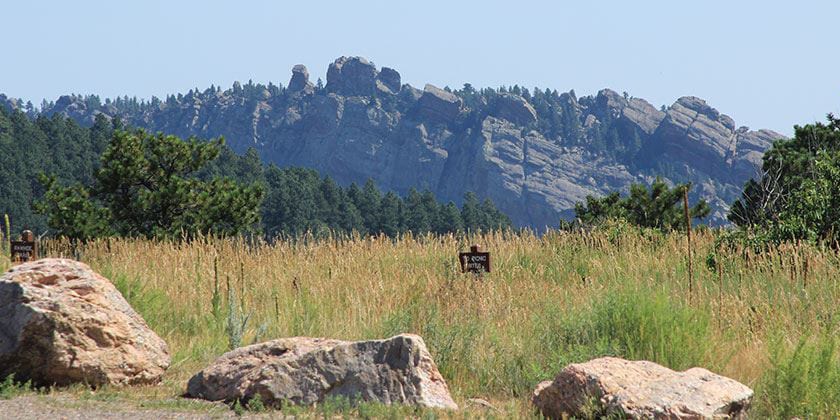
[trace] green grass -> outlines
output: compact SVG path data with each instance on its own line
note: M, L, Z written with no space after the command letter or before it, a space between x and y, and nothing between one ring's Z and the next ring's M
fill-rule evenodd
M794 417L813 418L827 418L836 417L840 411L840 357L837 340L834 336L823 333L812 337L802 337L795 346L789 346L782 337L776 337L771 341L770 352L770 367L762 379L757 390L757 404L759 415L774 418L790 418Z
M28 381L24 382L17 381L14 374L9 375L0 382L0 399L9 399L23 395L36 393L36 391L32 386L31 382Z
M160 387L108 391L127 401L172 400L183 392L187 379L229 348L231 304L250 319L238 334L243 345L260 340L301 335L353 340L384 338L400 333L421 334L462 412L447 413L335 401L313 407L283 407L282 412L311 417L422 417L427 416L488 417L494 412L468 408L467 399L484 398L500 409L499 418L534 416L528 399L536 383L553 378L565 365L607 355L654 361L676 370L700 366L741 382L757 390L753 408L756 417L835 417L840 411L838 352L830 337L837 336L840 316L840 254L804 245L775 248L757 256L747 249L720 249L710 270L705 263L715 246L715 232L700 232L695 236L693 287L689 295L685 237L623 228L599 232L552 232L543 236L503 233L469 237L346 238L250 245L238 240L205 239L186 244L124 239L89 243L82 249L86 262L113 281L131 304L168 343L174 362ZM493 272L479 278L459 274L456 254L476 242L492 252ZM51 255L67 255L65 242L49 241L42 248Z

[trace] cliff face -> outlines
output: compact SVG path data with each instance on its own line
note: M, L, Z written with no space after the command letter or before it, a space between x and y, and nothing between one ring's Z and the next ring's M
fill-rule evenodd
M631 182L651 182L656 174L674 182L691 181L699 185L694 194L710 201L714 210L710 223L723 223L727 204L737 197L744 182L757 173L762 154L780 134L766 130L750 131L695 97L680 98L663 113L644 100L606 90L578 99L573 92L555 95L553 101L537 100L536 95L495 92L478 95L466 89L453 93L428 84L421 90L400 82L400 73L387 67L380 69L361 57L341 57L329 66L326 87L314 86L304 65L294 66L288 88L237 83L229 90L212 88L132 106L127 102L91 103L77 96L64 96L42 113L61 113L88 125L98 113L119 117L128 124L182 136L223 137L238 152L254 146L266 161L282 166L312 167L344 184L374 179L381 188L405 193L410 187L431 189L439 198L458 202L467 190L492 199L518 225L539 228L556 225L561 217L571 217L575 203L591 196L627 188ZM609 144L636 145L635 152L611 153ZM596 143L606 138L613 142L596 148Z

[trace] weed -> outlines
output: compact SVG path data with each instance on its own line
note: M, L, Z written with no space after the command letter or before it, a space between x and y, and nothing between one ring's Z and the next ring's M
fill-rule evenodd
M263 402L261 395L257 394L251 398L247 401L246 406L247 410L251 412L259 413L267 411L267 408Z
M791 349L786 346L783 338L775 337L771 340L770 351L770 367L762 379L757 394L762 416L777 418L831 418L840 413L840 356L837 351L837 339L825 333L815 337L804 337Z
M23 382L15 381L15 374L9 374L0 384L0 399L10 399L25 394L33 392L34 390L30 381Z
M241 416L245 413L246 409L245 408L242 404L239 399L236 399L233 403L231 408L237 416Z

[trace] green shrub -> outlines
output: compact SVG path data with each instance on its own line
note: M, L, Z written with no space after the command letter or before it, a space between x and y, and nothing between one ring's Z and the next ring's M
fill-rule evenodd
M528 395L536 383L553 377L568 364L582 362L604 356L613 356L633 360L648 360L679 370L697 366L710 367L712 343L709 317L705 312L671 299L663 292L644 290L608 291L592 299L588 304L577 310L550 301L545 303L522 328L528 328L514 341L520 341L519 345L510 347L511 337L504 337L491 342L492 360L484 360L486 366L478 371L479 381L486 391L507 393L516 397Z
M648 360L679 370L704 365L707 361L710 339L710 322L707 314L671 299L666 294L656 291L637 290L633 291L610 292L592 304L591 308L576 319L571 318L562 333L568 347L579 348L577 355L591 357L605 355L613 355L634 360Z
M11 374L4 379L0 384L0 400L9 399L16 397L23 394L28 393L33 391L31 381L21 382L15 380L15 375Z
M832 335L824 334L817 337L803 337L793 349L787 348L781 339L772 339L769 345L770 367L761 380L756 393L758 417L779 418L835 418L840 412L840 358L837 352L837 341Z
M246 404L247 410L252 412L259 413L267 411L267 407L263 401L261 395L257 394L248 400Z

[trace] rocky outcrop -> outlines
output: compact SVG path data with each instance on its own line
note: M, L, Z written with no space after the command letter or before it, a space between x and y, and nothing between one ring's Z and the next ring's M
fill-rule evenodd
M704 198L713 205L711 224L726 223L727 204L737 198L745 181L757 173L763 152L780 134L765 130L736 129L734 121L695 97L682 98L664 112L642 99L605 89L592 96L577 96L574 91L560 94L555 92L526 94L514 89L487 94L474 90L450 91L429 85L422 90L403 83L397 70L377 67L361 57L341 57L329 66L326 88L314 92L304 66L296 66L286 90L237 82L231 90L208 89L170 97L153 105L108 101L103 104L76 96L63 97L43 113L61 113L89 125L97 113L120 117L127 124L186 137L214 138L222 135L237 153L254 146L265 161L282 166L303 166L313 168L345 185L373 179L381 189L406 194L410 188L431 189L439 199L460 203L466 190L494 200L516 225L542 229L572 215L575 202L616 190L626 191L632 182L648 182L663 174L667 183L692 182L697 186L691 199Z
M725 160L734 152L735 143L734 124L731 118L720 114L700 99L695 97L682 97L667 110L666 117L656 132L656 137L665 153L673 159L681 161L693 160L703 162L709 171L709 164L725 164Z
M656 419L745 418L754 391L740 383L701 368L693 368L683 372L676 372L649 361L631 361L610 357L606 357L579 364L572 364L563 369L554 380L540 383L535 389L532 400L537 409L547 418L588 417L652 418Z
M649 103L643 99L630 97L626 98L616 92L609 89L604 89L598 92L595 100L598 106L598 111L592 110L602 116L608 114L610 118L618 120L627 125L630 130L637 129L642 133L649 135L653 134L665 116L665 113L655 108Z
M376 86L377 72L376 67L365 59L360 57L341 57L328 66L326 91L345 96L367 96L372 95Z
M238 349L225 354L189 380L187 392L189 396L216 401L248 400L258 395L266 405L276 406L288 402L301 405L312 405L333 397L344 397L354 400L372 401L388 404L407 404L440 409L458 409L449 393L447 385L419 336L405 334L382 340L351 342L318 338L299 337L279 339Z
M166 343L152 331L110 282L82 263L64 259L44 259L15 266L0 279L0 378L14 373L19 380L30 379L38 385L63 385L79 383L95 386L108 384L125 385L158 383L171 362Z
M537 121L537 115L534 109L525 99L518 95L506 94L501 94L495 101L491 114L496 117L509 121L515 124L523 126L533 123Z
M474 138L459 142L449 149L449 158L441 178L448 181L440 190L440 195L447 197L457 196L463 191L473 191L492 200L498 208L507 214L513 214L530 221L529 225L537 229L555 225L561 216L556 209L572 209L576 202L585 200L586 195L599 195L605 192L603 185L628 185L634 178L627 168L602 157L588 156L583 148L564 148L535 131L522 132L521 127L509 121L490 116L484 119ZM562 214L568 218L572 214Z
M722 175L726 183L748 179L756 175L761 162L761 156L773 140L783 138L781 134L766 130L753 132L744 127L737 129L732 118L717 111L701 99L694 97L683 97L669 108L664 119L655 132L653 138L654 145L662 151L663 157L673 163L686 165L707 173L717 173Z
M388 92L395 94L400 92L401 88L401 77L399 73L395 70L387 67L383 67L380 72L377 80L379 84L381 90L387 89ZM382 86L385 89L381 89Z
M426 119L433 123L451 123L457 118L460 113L462 101L458 96L430 84L426 84L422 95L419 99L417 105L417 117L421 119Z
M307 94L310 94L314 92L314 85L309 80L309 73L307 68L301 64L293 66L292 72L292 76L289 82L288 90L294 93L299 92L303 92Z

